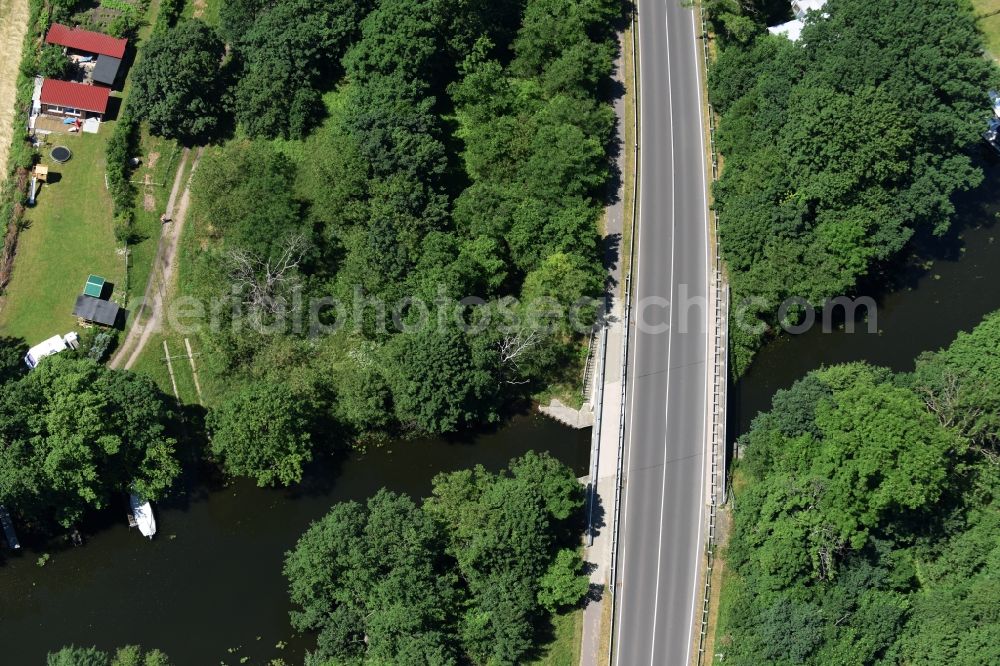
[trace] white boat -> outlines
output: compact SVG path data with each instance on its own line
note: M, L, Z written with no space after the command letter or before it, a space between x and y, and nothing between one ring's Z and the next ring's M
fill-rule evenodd
M130 508L136 525L143 536L152 539L156 532L156 523L151 504L150 502L141 499L133 492L130 496Z

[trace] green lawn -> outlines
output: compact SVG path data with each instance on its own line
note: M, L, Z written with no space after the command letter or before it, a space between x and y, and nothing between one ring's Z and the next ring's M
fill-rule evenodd
M214 26L219 26L219 10L223 0L187 0L182 13L182 18L199 18L209 25Z
M143 179L147 173L154 184L148 187L137 184L136 231L142 240L132 247L126 281L125 260L114 238L110 199L104 182L106 142L114 130L114 122L106 122L98 135L50 135L49 143L69 146L74 157L64 165L55 165L48 156L51 145L43 151L41 162L58 174L58 180L42 187L36 207L28 210L26 216L31 226L21 233L12 279L5 294L5 305L0 311L0 333L25 338L30 345L72 329L77 322L70 312L88 274L100 274L115 284L115 299L129 308L142 296L156 250L160 231L159 216L164 210L180 155L176 142L155 138L143 132L140 154L144 164L133 174L133 179ZM140 41L148 37L159 8L159 0L153 0L148 10L146 24L139 32ZM122 96L127 96L131 83L130 76ZM150 157L155 155L156 163L150 168Z
M1000 0L972 0L972 4L979 19L979 25L985 36L986 48L994 59L1000 59Z
M167 341L179 397L182 404L199 404L190 361L183 356L187 354L183 335L157 334L151 337L147 346L132 370L151 377L163 393L172 397L174 393L165 357L163 340ZM200 342L196 335L189 336L203 390L204 364L198 356L200 349Z
M50 146L44 148L41 163L50 167L50 183L43 185L39 193L36 207L27 209L25 217L30 226L21 232L12 279L5 294L5 304L0 313L0 329L6 335L25 338L29 344L35 344L53 335L66 333L77 325L71 313L77 296L81 293L88 274L99 274L114 283L117 297L124 275L124 263L114 239L110 198L104 184L106 137L110 137L113 127L106 122L98 135L50 135ZM74 154L66 164L58 165L48 157L51 145L66 145Z
M531 666L576 666L580 663L583 621L583 609L576 609L571 612L560 614L553 618L555 634L553 641L543 648L544 654L536 660L527 663Z

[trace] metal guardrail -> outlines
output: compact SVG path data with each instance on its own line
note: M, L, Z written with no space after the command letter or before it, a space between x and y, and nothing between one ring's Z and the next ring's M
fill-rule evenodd
M594 414L595 418L592 430L592 436L590 460L590 478L587 489L588 507L587 547L593 546L594 538L594 525L593 518L598 492L598 473L600 450L600 444L603 422L603 404L606 364L608 332L608 326L603 321L600 330L600 350L596 355L599 359L599 373L594 393ZM592 338L592 345L598 332L595 328Z
M705 580L699 635L697 662L699 666L705 663L705 658L715 550L717 507L726 502L725 448L726 436L726 405L728 385L728 322L730 295L719 248L719 214L712 206L712 231L715 249L715 263L712 282L712 295L714 302L714 342L712 376L711 481L710 508L709 512ZM715 113L709 101L707 105L713 184L719 178L719 163L716 142ZM703 5L699 4L702 34L704 65L706 76L711 62L709 46L707 16Z
M588 353L583 373L581 392L583 398L585 399L592 393L591 388L593 377L594 363L596 354L595 351L595 344L597 341L598 328L594 328L591 333L588 345Z
M637 36L638 24L636 12L634 9L630 17L631 33L630 47L632 58L632 88L634 97L633 110L633 186L629 243L629 259L628 270L625 276L625 305L623 311L623 326L621 364L621 407L619 411L619 431L614 502L612 509L613 518L609 590L611 607L611 636L609 642L608 660L609 666L613 661L615 644L614 637L618 555L619 546L620 510L623 480L624 448L628 377L628 347L631 330L632 289L631 288L639 191L639 106L638 69L640 65L637 55Z

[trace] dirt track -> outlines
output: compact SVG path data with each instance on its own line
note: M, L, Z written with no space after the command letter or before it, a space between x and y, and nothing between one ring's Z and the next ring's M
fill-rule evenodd
M14 108L16 93L17 76L21 58L21 54L29 17L28 0L0 0L0 166L6 172L10 146L13 134Z
M137 361L153 334L160 331L167 293L170 287L176 264L178 247L190 203L190 183L200 161L204 149L199 147L182 192L180 188L183 178L186 164L190 151L185 149L168 202L166 215L173 220L163 227L153 268L148 281L142 303L124 340L109 363L110 367L130 369Z

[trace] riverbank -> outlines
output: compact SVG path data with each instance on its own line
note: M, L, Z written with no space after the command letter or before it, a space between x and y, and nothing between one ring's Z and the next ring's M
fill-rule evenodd
M415 497L428 496L434 475L481 465L494 472L527 451L548 451L582 475L586 474L590 434L565 428L539 415L522 415L498 431L448 441L440 439L402 441L312 465L301 484L290 489L261 489L245 478L227 484L212 477L188 474L175 496L156 505L159 534L151 543L129 530L124 519L125 502L95 518L98 522L82 526L86 546L53 551L44 569L35 564L43 552L36 543L24 543L23 553L9 557L0 569L0 642L10 663L27 664L43 663L46 651L71 643L109 648L128 642L163 649L176 664L238 663L244 656L257 665L279 657L298 664L315 639L293 634L287 614L290 609L282 560L311 522L326 514L333 503L350 500L364 501L383 487Z

